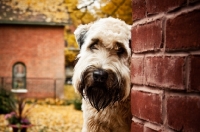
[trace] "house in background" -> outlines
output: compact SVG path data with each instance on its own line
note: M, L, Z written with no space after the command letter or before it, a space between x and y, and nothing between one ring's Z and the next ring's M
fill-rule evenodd
M63 93L64 84L65 78L64 55L64 25L66 25L68 21L68 17L65 9L61 10L59 6L54 5L54 10L42 11L37 9L36 12L29 4L24 10L24 4L20 3L20 1L16 3L8 2L2 2L1 0L0 5L0 85L2 85L21 96L32 98L33 97L37 98L54 97L62 97ZM46 9L44 2L44 9Z

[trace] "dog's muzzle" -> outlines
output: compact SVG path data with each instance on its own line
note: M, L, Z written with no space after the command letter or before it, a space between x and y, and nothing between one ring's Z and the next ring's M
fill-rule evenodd
M116 75L117 74L110 70L99 69L94 67L89 67L83 72L81 82L78 88L79 93L80 92L84 99L89 101L91 105L99 111L102 109L106 108L109 104L113 104L117 101L120 101L122 98L124 94L123 89L122 91L123 85L123 81L118 79Z

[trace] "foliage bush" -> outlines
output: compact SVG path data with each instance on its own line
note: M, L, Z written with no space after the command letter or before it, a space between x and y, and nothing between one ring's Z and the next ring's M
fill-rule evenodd
M81 109L82 103L81 99L75 99L74 102L74 108L77 110L83 110Z
M64 94L68 103L71 104L73 104L75 109L77 110L81 110L82 100L82 98L79 94L75 93L74 89L72 85L65 85L64 90Z
M0 86L0 114L6 114L11 112L17 107L15 106L16 100L14 94L9 90L6 89L2 86Z

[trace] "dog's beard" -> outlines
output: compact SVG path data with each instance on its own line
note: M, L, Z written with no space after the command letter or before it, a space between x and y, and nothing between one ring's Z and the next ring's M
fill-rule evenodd
M124 94L123 90L120 88L123 88L122 83L123 85L122 81L118 81L117 76L111 71L108 72L108 78L106 82L104 83L99 83L94 81L92 75L94 69L93 68L89 68L83 73L82 78L82 80L80 84L78 89L84 99L88 100L91 105L98 111L105 108L110 104L114 104L116 101L120 101L122 98Z
M119 87L117 88L113 88L109 89L104 85L97 84L96 86L93 86L86 88L85 93L87 97L87 98L92 106L94 107L99 111L101 109L103 109L110 104L114 103L119 100L120 100L120 97L121 99L119 92L120 94L120 90L121 91Z

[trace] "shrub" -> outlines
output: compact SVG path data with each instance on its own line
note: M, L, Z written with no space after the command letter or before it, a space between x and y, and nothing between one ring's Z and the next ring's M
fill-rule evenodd
M77 110L83 110L81 108L82 104L82 100L80 96L77 96L73 103L74 103L74 108Z
M17 107L15 106L16 100L13 93L9 90L6 89L2 86L0 86L0 114L6 114L11 112Z

